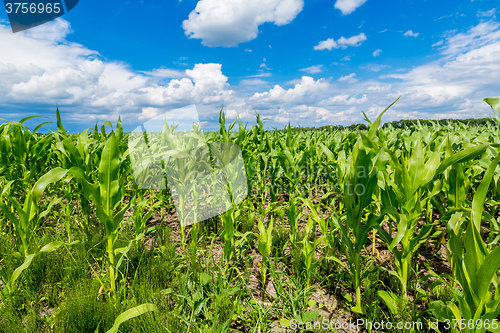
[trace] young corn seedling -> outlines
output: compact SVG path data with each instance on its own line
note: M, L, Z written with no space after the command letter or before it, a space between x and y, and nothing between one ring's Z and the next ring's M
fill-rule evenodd
M136 196L132 197L131 205L134 209L133 218L133 224L137 241L144 241L144 236L150 229L146 230L146 222L150 219L156 208L161 207L161 201L157 201L152 205L148 205L149 200L144 198L144 190L136 190ZM145 212L147 207L148 210L147 213Z
M307 198L302 200L305 204L311 211L309 218L313 220L314 222L319 228L323 236L323 240L326 248L331 249L336 243L335 239L338 231L337 226L332 217L333 211L325 219L321 215L322 213L320 209L321 207L321 203L314 205L311 200Z
M253 232L249 231L243 234L237 230L236 220L241 214L241 210L234 208L232 208L222 215L223 232L222 237L224 241L224 251L225 267L224 272L226 275L229 269L229 265L232 260L236 260L240 257L241 249L242 245ZM251 213L250 216L254 216Z
M298 199L293 197L292 196L289 200L286 210L287 218L288 223L290 227L290 231L289 238L293 247L298 241L298 225L302 216L302 210L298 207L297 203Z
M224 248L224 258L226 263L226 267L225 272L227 270L229 263L233 258L235 254L235 234L236 230L235 221L237 211L233 208L228 211L222 215L223 232Z
M312 243L309 238L311 232L315 230L316 224L316 219L310 217L305 227L304 237L300 243L302 244L302 254L304 257L304 278L306 286L309 286L311 281L312 276L316 268L319 263L319 260L315 260L314 256L319 245L323 242L324 236L315 239Z
M258 250L262 257L261 275L262 281L262 286L263 288L262 293L263 296L266 282L267 270L270 264L270 257L272 245L272 240L273 222L274 224L272 213L267 228L264 225L264 221L265 217L270 210L270 207L265 210L261 208L261 215L259 219L258 226L259 233L258 235Z

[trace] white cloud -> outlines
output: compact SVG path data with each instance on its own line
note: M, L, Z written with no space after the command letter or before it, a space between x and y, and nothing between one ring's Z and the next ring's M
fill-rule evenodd
M342 113L333 112L323 107L312 106L303 104L301 105L294 106L288 109L280 108L277 113L277 114L270 117L273 121L279 124L293 123L295 124L298 120L302 122L307 121L309 122L305 125L321 126L321 124L330 123L336 122L342 119ZM299 123L299 125L304 125L304 123Z
M492 9L485 11L478 10L477 15L479 17L487 17L496 18L496 14L497 10L496 8L492 8Z
M432 48L433 46L433 48L437 46L440 46L444 44L444 41L442 40L439 41L431 45Z
M208 64L196 64L193 70L186 70L186 74L191 77L196 87L205 90L222 90L228 86L227 81L227 77L223 75L221 70L222 64L210 63Z
M333 38L328 38L327 40L321 41L320 41L318 45L314 46L314 50L326 50L324 49L333 50L331 49L336 48L340 47L338 45Z
M311 77L307 76L303 76L300 83L297 83L294 87L287 90L283 89L279 84L267 92L259 93L255 93L250 99L251 101L261 105L271 103L284 103L293 104L302 103L304 100L313 98L316 93L326 90L329 85L323 78L316 81Z
M341 36L339 40L337 40L337 44L339 45L341 49L344 49L349 46L358 46L366 40L366 36L363 32L358 35L347 38Z
M265 72L261 72L263 73L247 76L248 77L271 77L272 75L271 73Z
M386 92L390 91L391 88L392 90L392 86L391 84L377 83L373 85L369 85L366 89L368 92Z
M458 12L454 14L445 15L437 18L434 20L436 21L447 18L453 17L454 15L458 15Z
M331 50L334 48L338 49L339 48L344 49L350 46L358 47L364 41L368 39L364 33L359 34L348 38L342 37L336 41L334 39L330 38L324 41L321 41L318 45L314 46L314 50L324 50L326 49Z
M340 48L344 49L349 46L354 46L356 47L360 45L363 41L367 40L366 35L363 33L358 34L358 35L347 38L341 37L338 41L337 39L337 43L340 47Z
M359 80L355 78L356 74L354 73L352 73L346 76L343 76L338 79L339 82L347 82L351 84L356 82Z
M231 47L243 42L249 41L257 37L258 33L258 27L264 23L269 22L279 25L284 25L290 23L301 11L303 7L303 0L255 0L251 1L237 0L199 0L196 7L189 15L189 18L183 22L183 27L186 35L190 38L201 39L203 45L213 47L218 46Z
M240 81L240 85L251 86L260 86L267 85L268 83L268 82L261 79L256 78L254 79L244 79Z
M282 85L286 86L294 86L301 83L302 81L302 79L301 78L297 78L292 80L287 81Z
M181 78L186 77L186 72L184 71L173 69L163 68L159 68L151 71L142 71L140 72L150 76L161 78Z
M69 22L61 18L57 18L57 19L24 31L22 33L26 36L39 39L43 39L52 41L57 42L64 41L67 35L73 32Z
M379 65L373 64L369 64L365 66L360 66L360 68L368 70L374 72L378 72L382 70L383 69L391 67L387 65Z
M104 69L99 78L98 81L99 84L106 87L110 89L122 91L129 91L143 87L146 82L146 78L141 75L133 74L133 72L129 69L127 65L119 63L113 62L105 65Z
M140 116L137 118L140 120L146 120L151 119L157 117L160 113L160 112L158 108L150 107L144 107L143 109L142 107L142 112Z
M378 49L373 52L373 57L377 57L382 51L381 49Z
M270 70L270 69L265 62L264 62L260 64L259 68L261 68L265 70Z
M413 31L411 30L409 30L405 32L404 36L407 37L418 37L419 35L419 33L413 33Z
M321 101L318 103L321 105L357 105L362 104L367 102L368 98L367 99L367 94L365 94L360 98L352 97L348 94L343 94L341 95L337 95Z
M366 2L368 0L336 0L335 4L335 8L340 10L341 11L343 15L347 15L351 13Z
M315 65L305 68L299 70L302 71L306 72L310 74L314 74L321 73L322 71L323 65Z
M455 31L445 33L443 43L446 43L441 49L443 54L452 55L469 51L480 48L483 46L496 42L500 39L500 29L499 31L500 24L496 22L491 21L489 22L483 22L471 28L466 33L458 33Z

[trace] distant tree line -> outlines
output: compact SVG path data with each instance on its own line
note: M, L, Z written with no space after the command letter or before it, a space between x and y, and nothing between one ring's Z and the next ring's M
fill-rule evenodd
M483 126L494 125L496 124L495 119L491 118L469 118L467 119L451 119L429 120L402 120L390 122L383 125L383 129L389 126L396 128L407 128L416 126L419 121L421 125L427 126L431 126L434 124L444 125L456 123L461 124L472 126Z
M469 118L467 119L451 119L429 120L425 119L415 120L411 119L394 121L385 123L382 127L385 128L391 126L394 128L401 129L415 127L419 123L423 126L431 126L435 124L444 125L456 123L460 124L464 124L470 126L481 126L496 125L495 119L491 118ZM319 127L293 127L293 131L304 131L345 130L343 129L354 130L358 129L361 130L367 130L368 126L365 124L353 124L348 126L336 125L327 125Z
M338 130L342 130L346 129L353 130L357 129L362 130L367 130L368 126L364 124L353 124L348 126L336 125L327 125L319 127L293 127L292 129L296 131L311 131ZM286 127L285 129L282 130L286 130Z

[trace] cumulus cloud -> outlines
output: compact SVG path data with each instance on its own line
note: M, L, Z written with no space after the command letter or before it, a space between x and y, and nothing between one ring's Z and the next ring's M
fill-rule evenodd
M294 106L288 109L280 108L277 112L277 114L270 117L268 117L278 124L295 123L297 120L302 121L306 121L309 126L312 121L312 125L317 126L320 124L331 123L338 120L342 118L341 113L333 112L323 107L313 106L303 104L301 105Z
M489 22L483 22L471 28L467 31L458 33L454 32L446 32L443 36L441 51L446 55L454 55L470 51L481 48L481 47L495 43L500 39L500 24L496 22L491 21Z
M261 93L255 93L249 100L260 105L272 103L282 103L293 104L302 103L304 100L314 98L316 93L326 90L329 85L323 78L316 81L311 77L307 76L303 76L300 82L295 85L294 87L287 90L283 89L280 85L277 85L269 91Z
M419 35L419 33L413 33L413 31L411 30L409 30L405 32L404 35L406 37L418 37Z
M479 17L487 17L496 18L496 14L497 10L496 8L492 8L492 9L485 11L478 10L477 15Z
M352 73L346 76L343 76L338 79L339 82L343 82L354 83L358 81L359 80L355 78L356 74L354 73Z
M227 77L222 74L221 68L221 64L208 63L210 64L196 64L192 70L186 70L187 77L180 80L176 79L172 79L166 86L155 84L141 88L136 92L131 92L131 97L135 99L142 104L144 103L156 106L163 106L183 104L204 103L202 104L222 103L233 95L234 91L228 89Z
M378 49L373 52L373 57L377 57L382 51L381 49Z
M251 1L237 0L200 0L197 4L196 8L190 13L188 19L183 22L183 28L186 35L190 38L201 39L203 45L211 47L220 46L231 47L256 38L258 34L258 27L262 24L268 22L278 25L285 25L291 22L301 11L304 5L303 0L255 0Z
M318 45L314 46L314 50L326 50L324 49L332 50L333 48L337 48L339 47L335 40L332 38L328 38L327 40L321 41L320 41Z
M321 41L318 45L314 46L314 50L331 50L334 48L339 49L337 48L345 49L350 46L356 47L362 44L367 38L363 32L359 34L348 38L342 37L336 41L332 38L326 39L328 40Z
M151 71L141 71L141 73L151 76L161 78L181 78L186 77L186 75L185 71L173 69L163 68L159 68Z
M253 75L247 76L250 77L271 77L272 75L271 73L267 72L261 72L261 73Z
M325 99L319 102L320 105L357 105L365 103L368 101L367 94L364 94L361 98L357 98L353 96L352 97L348 94L343 94L335 96Z
M366 2L368 0L337 0L335 3L335 8L340 10L341 11L343 15L347 15L351 13Z
M310 74L314 74L321 73L322 71L323 65L314 65L309 67L301 69L299 70L306 72Z
M373 64L367 64L369 65L361 66L360 67L360 68L368 70L374 72L378 72L382 70L383 69L391 67L387 65Z
M268 82L258 78L253 78L255 79L244 79L240 81L240 85L249 86L260 86L267 85L268 83Z
M158 108L150 107L144 107L143 109L142 107L142 112L140 116L137 118L140 120L146 120L151 119L157 117L160 113L160 112Z
M26 36L39 39L43 39L52 41L57 42L64 41L67 35L73 32L69 22L61 18L57 18L57 19L24 31L22 33Z

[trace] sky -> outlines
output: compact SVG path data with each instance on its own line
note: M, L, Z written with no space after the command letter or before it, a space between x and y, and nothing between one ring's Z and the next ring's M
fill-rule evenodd
M178 115L172 110L195 105L204 130L217 130L219 111L223 109L229 122L239 116L243 123L254 124L257 112L266 119L266 128L282 128L289 123L293 126L347 125L364 122L363 111L371 120L399 97L399 101L384 115L383 122L405 119L482 118L493 114L483 98L500 96L500 2L491 0L402 0L398 1L376 0L146 0L111 1L81 0L75 8L56 20L22 32L12 33L4 7L0 3L0 117L14 122L28 116L43 116L48 118L28 120L25 125L35 127L39 122L55 120L55 111L58 106L65 127L74 133L108 120L115 123L119 115L128 131L166 112L172 120ZM54 129L56 124L48 124L44 130Z

